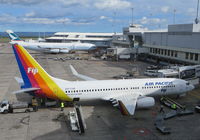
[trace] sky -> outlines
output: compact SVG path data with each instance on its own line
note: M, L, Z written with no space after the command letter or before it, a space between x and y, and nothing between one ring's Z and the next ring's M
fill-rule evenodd
M193 23L196 15L197 0L0 0L0 32L3 32L8 29L11 29L17 32L55 32L59 31L74 32L122 32L122 28L129 26L132 22L132 20L134 24L141 24L144 28L153 29L166 29L167 25L175 23L179 24L186 23Z

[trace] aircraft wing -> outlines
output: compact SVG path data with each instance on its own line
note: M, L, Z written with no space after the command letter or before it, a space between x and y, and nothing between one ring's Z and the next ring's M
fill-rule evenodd
M137 100L140 95L141 94L133 93L131 94L123 94L113 97L105 98L105 100L108 100L112 102L113 104L113 106L119 106L120 108L121 113L124 115L134 115L136 107Z
M92 78L85 75L80 74L76 71L72 65L70 65L70 68L73 74L74 75L81 79L88 81L93 81L98 80L93 78Z
M40 89L41 88L24 88L26 89L17 90L19 91L14 91L13 94L18 94L27 92L36 91Z

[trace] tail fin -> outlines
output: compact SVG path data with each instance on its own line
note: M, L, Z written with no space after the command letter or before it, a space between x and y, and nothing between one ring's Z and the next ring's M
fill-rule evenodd
M8 32L9 38L13 41L23 41L11 30L6 30L7 34Z
M37 94L42 95L49 98L54 99L58 99L67 101L71 100L59 86L55 83L54 78L49 75L40 65L23 47L17 44L15 44L12 46L21 74L24 82L24 86L22 88L37 88L41 89L37 91Z

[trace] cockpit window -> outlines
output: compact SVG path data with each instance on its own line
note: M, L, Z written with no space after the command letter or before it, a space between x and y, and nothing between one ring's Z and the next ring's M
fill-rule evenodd
M186 85L189 85L191 83L187 82Z

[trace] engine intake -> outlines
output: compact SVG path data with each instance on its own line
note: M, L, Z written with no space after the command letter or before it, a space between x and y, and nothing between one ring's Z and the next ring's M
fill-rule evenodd
M147 108L151 107L155 105L155 101L153 97L143 97L145 98L141 98L137 100L136 107L139 108Z

